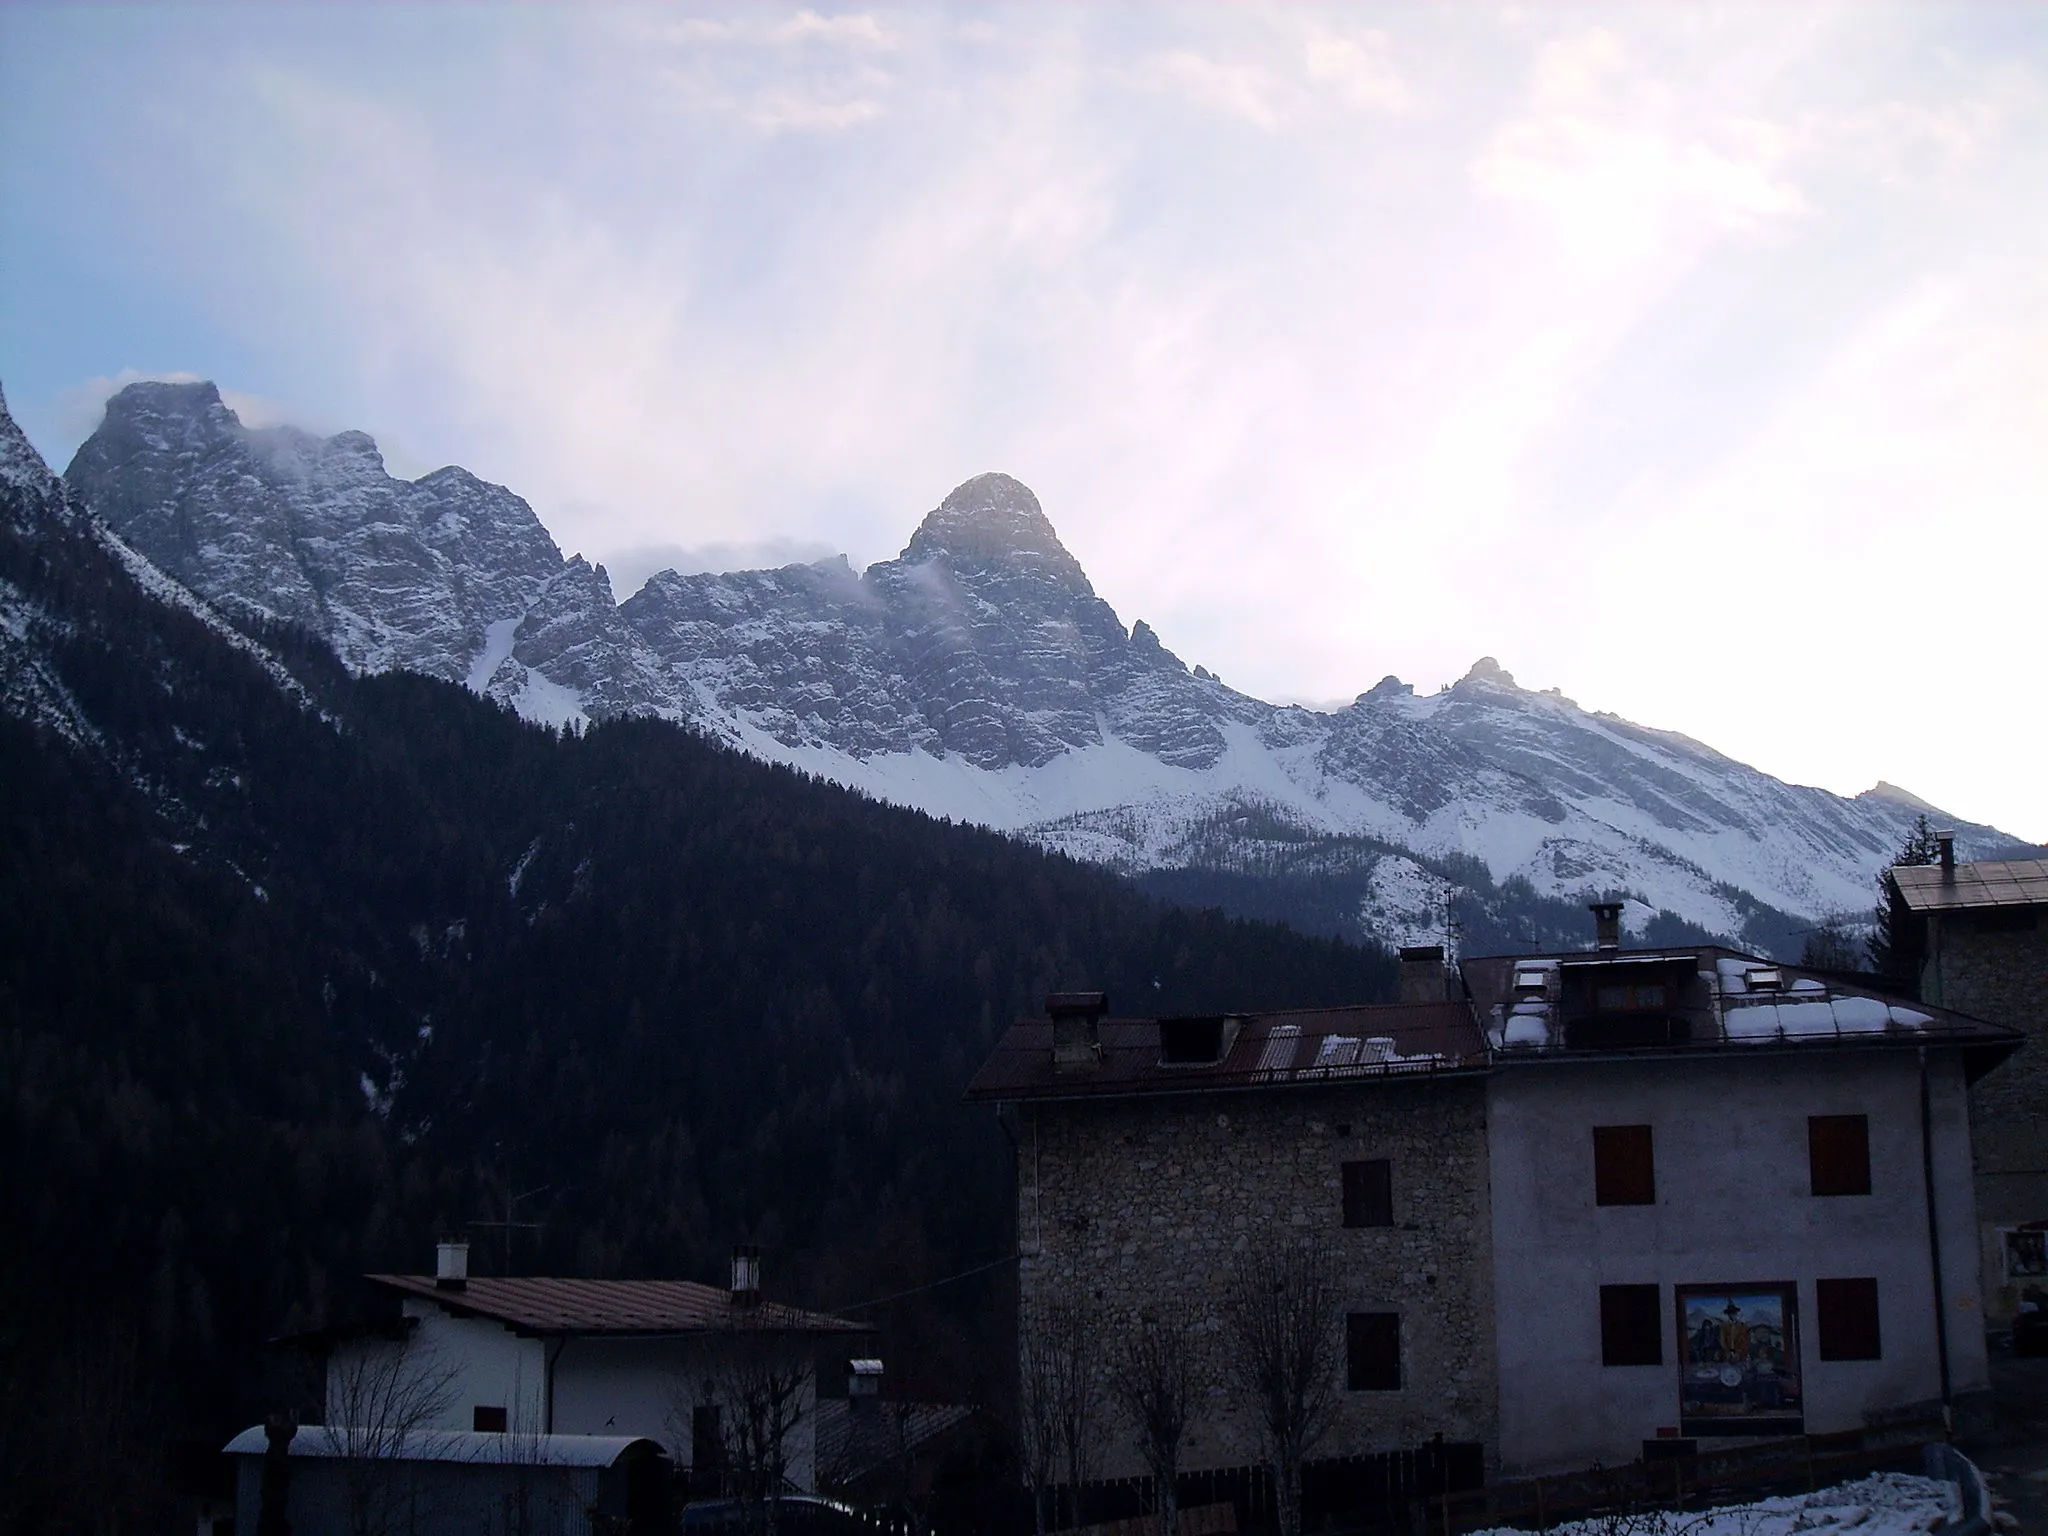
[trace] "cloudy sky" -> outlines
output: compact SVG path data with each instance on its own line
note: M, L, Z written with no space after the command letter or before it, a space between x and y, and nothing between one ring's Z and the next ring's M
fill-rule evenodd
M215 379L250 418L374 432L400 474L457 461L526 495L565 548L607 561L625 589L654 562L769 563L843 549L860 563L892 555L952 484L988 468L1023 478L1125 623L1143 616L1180 655L1265 698L1342 700L1391 672L1430 690L1492 653L1529 685L1698 737L1782 776L1850 793L1889 778L1962 815L2048 839L2048 6L1838 6L1124 5L896 10L374 6L0 7L0 384L31 438L61 466L122 378L187 374Z

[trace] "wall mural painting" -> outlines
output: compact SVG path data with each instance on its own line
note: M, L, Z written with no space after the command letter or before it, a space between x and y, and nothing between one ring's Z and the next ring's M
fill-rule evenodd
M1678 1316L1681 1430L1691 1436L1803 1433L1803 1409L1797 1329L1797 1291L1790 1281L1717 1286L1697 1285L1675 1287Z

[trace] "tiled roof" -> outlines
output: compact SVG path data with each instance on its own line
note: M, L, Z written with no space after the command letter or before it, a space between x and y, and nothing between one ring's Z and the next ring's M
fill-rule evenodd
M482 1277L469 1279L461 1289L440 1287L430 1276L372 1275L369 1280L405 1294L430 1299L454 1312L491 1318L523 1331L544 1334L661 1334L743 1330L794 1333L852 1333L872 1331L865 1325L843 1318L765 1301L755 1305L736 1305L727 1290L687 1281L597 1280L533 1277Z
M1053 1062L1053 1027L1049 1021L1019 1021L1007 1031L968 1087L967 1098L980 1101L1182 1093L1424 1074L1484 1063L1485 1044L1468 1004L1448 1001L1439 1003L1369 1005L1236 1016L1237 1035L1221 1062L1198 1065L1164 1063L1161 1059L1161 1020L1104 1020L1100 1023L1101 1059L1091 1068L1059 1070Z
M2048 859L1965 862L1946 872L1939 865L1895 866L1890 873L1909 910L1927 911L2048 904Z

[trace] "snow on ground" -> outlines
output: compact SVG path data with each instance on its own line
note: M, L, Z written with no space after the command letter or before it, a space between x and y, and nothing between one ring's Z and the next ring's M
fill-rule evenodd
M1700 1511L1658 1511L1622 1516L1599 1517L1550 1527L1550 1536L1792 1536L1796 1533L1854 1531L1857 1536L1912 1536L1960 1518L1960 1501L1955 1483L1900 1473L1882 1472L1810 1493ZM1519 1536L1513 1529L1502 1527L1477 1536Z

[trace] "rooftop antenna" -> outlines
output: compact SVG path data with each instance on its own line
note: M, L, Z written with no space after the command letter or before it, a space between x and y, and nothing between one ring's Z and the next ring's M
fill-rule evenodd
M536 1187L516 1195L507 1193L504 1200L504 1214L502 1219L475 1219L466 1223L467 1227L501 1230L503 1242L503 1266L501 1273L509 1277L511 1270L511 1246L513 1231L518 1230L539 1231L543 1224L536 1221L519 1221L514 1219L517 1205L526 1200L547 1192L553 1185Z

